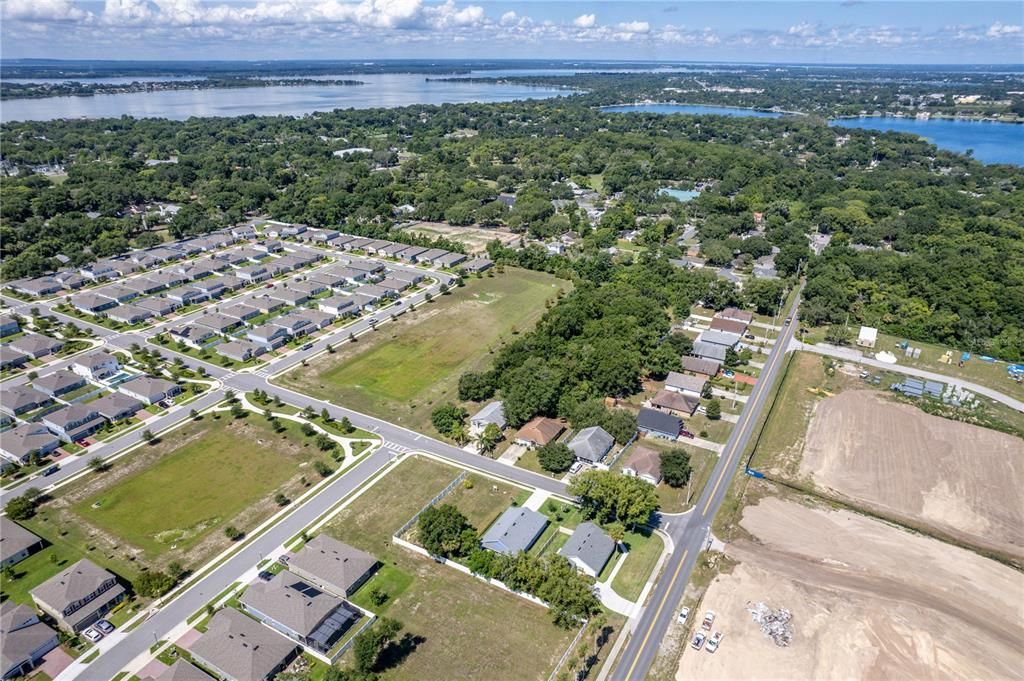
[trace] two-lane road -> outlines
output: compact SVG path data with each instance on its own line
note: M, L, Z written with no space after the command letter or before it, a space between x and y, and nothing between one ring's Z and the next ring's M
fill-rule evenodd
M799 303L799 293L788 311L794 321L784 327L767 360L758 380L692 513L686 516L684 528L673 528L672 536L678 539L675 547L626 646L622 657L611 674L612 681L643 681L657 655L666 632L673 620L700 552L704 549L713 519L726 496L732 478L736 471L783 364L786 350L798 324L794 316Z

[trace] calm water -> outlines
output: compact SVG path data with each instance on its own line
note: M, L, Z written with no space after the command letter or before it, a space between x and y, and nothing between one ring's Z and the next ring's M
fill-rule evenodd
M923 120L889 117L864 117L855 119L839 119L830 121L830 125L843 127L912 133L921 136L942 149L960 152L972 149L974 158L986 163L1001 163L1024 165L1024 125L990 122L939 119Z
M784 115L780 113L761 111L751 109L698 105L652 103L648 104L625 105L602 107L603 111L619 113L631 113L635 112L665 114L718 115L741 117L776 118Z
M37 99L19 99L0 102L0 120L5 121L87 117L92 118L129 116L138 117L160 117L181 120L194 116L298 115L341 108L397 107L411 105L474 102L500 102L565 94L564 90L516 85L427 81L423 74L350 74L342 77L365 82L358 86L293 86L128 93L85 97L56 97Z
M699 196L700 192L692 190L682 190L674 188L662 188L658 190L658 194L667 195L681 202L688 202Z

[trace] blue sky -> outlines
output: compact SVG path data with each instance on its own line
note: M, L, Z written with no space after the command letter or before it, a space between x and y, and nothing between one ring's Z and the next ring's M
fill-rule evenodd
M141 59L294 59L511 58L747 61L841 63L1024 63L1024 4L1020 2L895 0L660 2L589 1L375 0L0 0L2 57Z

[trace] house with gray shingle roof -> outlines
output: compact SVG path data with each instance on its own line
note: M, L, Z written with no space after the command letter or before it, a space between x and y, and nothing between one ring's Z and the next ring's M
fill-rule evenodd
M138 399L147 404L151 405L171 397L181 394L182 390L180 386L170 380L142 375L120 384L119 390L127 395Z
M72 404L55 411L45 414L42 418L42 423L51 431L67 443L83 439L94 433L106 424L106 419L93 407L89 404Z
M267 582L257 582L250 586L239 599L242 609L301 645L310 647L321 653L327 653L354 622L359 619L361 613L341 599L303 580L289 571L283 571Z
M576 458L593 463L598 463L604 458L614 445L614 438L599 426L592 426L581 430L568 442L568 446L573 452Z
M28 463L32 454L36 452L42 457L59 448L60 440L55 436L41 423L22 423L4 432L0 442L0 454L11 463L22 465Z
M110 319L130 325L139 324L150 318L154 315L152 311L138 306L134 304L126 304L110 310L107 315Z
M71 305L82 312L95 315L119 305L117 301L97 294L92 292L86 292L75 295L71 297Z
M74 633L80 632L100 619L127 596L125 588L118 583L116 576L87 559L82 559L30 591L33 600L39 609L54 618L61 628Z
M41 357L59 352L64 347L64 342L38 333L31 333L16 339L10 343L10 346L16 350L36 359Z
M182 306L178 303L170 300L166 298L156 297L142 299L133 305L137 307L151 312L157 316L166 316Z
M524 507L511 507L504 512L487 530L481 538L481 545L486 549L505 554L512 554L528 550L543 532L548 523L547 517L540 513Z
M103 351L94 351L78 358L71 366L72 371L81 376L94 380L104 379L117 373L120 369L119 359L115 356Z
M28 385L18 385L5 388L0 392L0 410L12 416L18 416L36 409L52 402L51 396Z
M0 516L0 566L14 565L28 557L32 553L42 547L43 543L42 539L6 516Z
M59 645L58 633L41 621L34 610L28 606L7 600L0 607L0 640L4 641L0 649L0 678L11 679L24 677L33 669L41 664L45 655Z
M0 345L0 369L4 369L23 366L31 360L29 356L14 349L7 344Z
M345 597L356 591L373 572L379 563L375 557L324 534L319 534L303 546L289 561L289 570L306 580L340 597Z
M32 382L32 387L52 397L59 396L77 389L86 383L84 378L71 371L64 369L39 377Z
M218 611L208 623L207 630L190 647L189 652L200 664L214 672L222 679L233 681L267 681L286 668L299 652L297 645L234 608L225 608Z
M590 522L583 522L576 529L563 547L559 549L558 553L565 557L584 573L593 577L597 576L608 562L615 548L615 541L596 525Z
M173 664L162 671L158 676L154 677L153 681L213 681L213 678L197 667L184 659L178 659Z
M482 432L487 425L492 424L497 425L499 429L504 429L507 425L507 421L505 417L503 403L499 401L493 401L485 406L472 417L470 421L472 433Z
M120 421L131 417L144 408L143 404L139 399L120 392L114 392L90 402L90 406L105 418L111 421Z

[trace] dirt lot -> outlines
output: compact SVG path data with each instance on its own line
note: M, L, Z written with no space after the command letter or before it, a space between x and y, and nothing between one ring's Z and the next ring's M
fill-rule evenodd
M412 224L405 229L410 232L419 235L433 238L442 237L462 243L471 254L485 254L487 244L496 239L506 246L518 243L522 236L509 231L495 228L485 228L473 226L454 226L444 223L419 221Z
M737 541L726 552L741 563L729 574L717 577L705 597L701 608L717 611L716 629L726 634L716 654L686 648L677 675L678 680L798 679L1024 679L1020 643L1024 638L1024 575L998 563L938 541L911 534L881 522L844 511L816 509L773 497L745 509L741 525L757 539ZM778 647L762 633L747 611L748 604L762 600L773 608L786 607L793 613L793 638L789 647Z
M893 402L873 391L851 390L818 403L808 433L800 466L801 477L809 475L817 485L862 504L905 518L930 525L963 540L1018 557L1024 556L1024 507L1020 500L1020 490L1024 488L1024 440L1002 433L926 414L912 406Z

